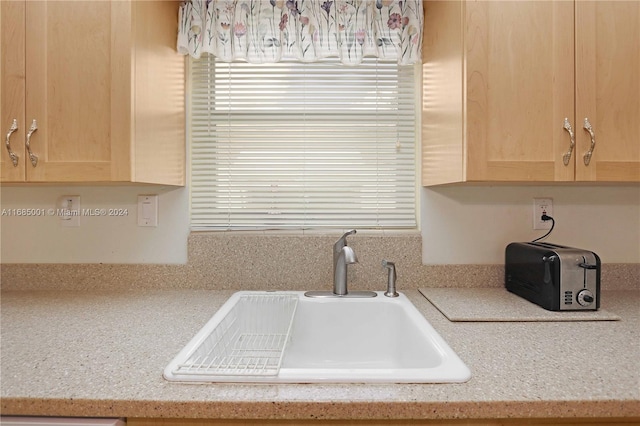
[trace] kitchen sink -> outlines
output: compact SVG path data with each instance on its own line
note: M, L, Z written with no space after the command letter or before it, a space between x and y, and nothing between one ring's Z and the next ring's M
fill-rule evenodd
M241 292L233 293L230 298L166 368L164 373L166 380L188 382L328 383L433 383L466 382L471 372L404 294L391 298L378 291L372 298L307 298L303 292Z

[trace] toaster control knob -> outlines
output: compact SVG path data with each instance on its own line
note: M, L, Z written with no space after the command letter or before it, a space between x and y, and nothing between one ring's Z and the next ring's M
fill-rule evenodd
M584 289L577 294L577 302L582 306L587 306L594 302L594 298L593 294L590 290Z

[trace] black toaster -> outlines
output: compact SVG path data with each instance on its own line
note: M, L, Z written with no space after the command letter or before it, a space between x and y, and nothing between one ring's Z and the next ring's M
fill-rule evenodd
M590 251L548 243L538 242L515 242L507 245L505 252L505 285L507 290L543 307L548 310L554 311L597 310L600 306L600 289L601 261L597 254Z

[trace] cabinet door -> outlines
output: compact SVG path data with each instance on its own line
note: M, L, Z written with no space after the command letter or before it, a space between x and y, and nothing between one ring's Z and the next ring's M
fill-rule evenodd
M465 2L466 26L465 30L467 65L466 80L467 84L466 151L467 172L466 181L569 181L574 179L574 161L564 166L562 158L569 148L570 142L569 134L563 127L565 117L570 118L575 132L574 113L574 7L573 2L502 1Z
M25 3L20 1L1 1L0 6L0 129L2 137L2 151L0 155L0 182L20 182L25 180L25 130L26 126L24 114L25 106L24 102L25 90ZM17 157L17 166L13 163L6 145L7 134L10 133L10 149ZM15 131L11 131L14 119L17 127Z
M60 182L69 181L82 182L124 180L130 180L129 154L130 130L130 62L130 16L125 16L130 9L130 2L88 1L27 1L26 6L26 118L29 125L35 120L37 128L31 139L32 150L38 157L37 167L27 166L27 180L40 182L55 181Z
M579 122L576 164L576 181L640 181L640 2L634 1L577 1L576 6L576 43L577 47L576 64L576 118ZM595 144L589 164L585 164L585 153L589 152L592 144L589 132L583 128L585 117L589 120L595 136Z

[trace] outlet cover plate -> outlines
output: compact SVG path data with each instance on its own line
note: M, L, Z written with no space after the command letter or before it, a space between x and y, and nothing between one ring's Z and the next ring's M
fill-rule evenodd
M552 198L544 197L546 198L533 198L533 230L546 230L551 229L552 223L550 220L544 221L541 218L543 214L553 217L553 202Z

